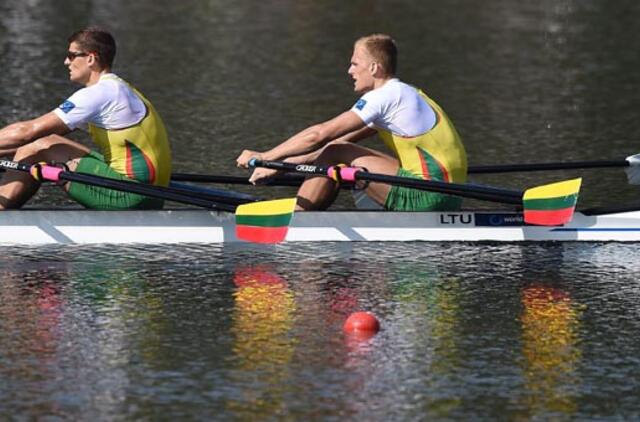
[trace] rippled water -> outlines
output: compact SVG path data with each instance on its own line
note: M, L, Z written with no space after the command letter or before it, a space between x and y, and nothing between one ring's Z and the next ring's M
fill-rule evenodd
M245 249L221 247L140 248L132 249L55 247L15 249L0 270L1 413L89 419L93 417L143 418L216 416L221 419L311 419L406 420L455 417L521 418L637 416L639 386L635 376L640 368L637 337L640 296L635 245L611 244L528 244L518 245L422 244L337 244ZM341 328L346 316L358 310L372 311L381 321L382 332L370 339L346 337Z
M640 393L638 252L635 244L552 244L382 243L335 245L232 246L137 246L4 248L0 266L0 415L21 420L108 420L211 419L264 420L599 419L636 419L640 412ZM349 108L356 98L346 72L354 38L379 30L392 33L400 43L400 77L424 88L448 111L464 138L471 165L566 160L619 159L638 152L639 56L633 48L640 9L636 1L573 0L528 2L455 0L451 1L280 1L276 2L182 1L6 0L0 3L0 125L49 111L73 91L63 65L67 34L88 23L108 24L120 42L115 71L143 90L161 112L171 136L176 171L242 175L233 160L244 147L267 148L303 127ZM634 200L638 195L619 169L473 177L473 181L520 188L579 174L584 177L581 206ZM341 331L346 316L357 310L372 311L383 327L373 339L351 338ZM47 186L29 206L69 203L63 196ZM288 189L260 193L281 197ZM349 198L342 198L337 206L350 206Z

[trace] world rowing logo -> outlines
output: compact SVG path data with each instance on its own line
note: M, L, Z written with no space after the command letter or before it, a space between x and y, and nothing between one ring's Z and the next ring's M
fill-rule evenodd
M66 114L74 108L75 108L76 105L72 102L68 100L64 102L58 107Z
M367 101L363 99L359 99L356 103L354 107L359 110L362 110L366 104L367 102Z
M475 218L476 226L522 226L526 225L522 214L518 213L476 213Z

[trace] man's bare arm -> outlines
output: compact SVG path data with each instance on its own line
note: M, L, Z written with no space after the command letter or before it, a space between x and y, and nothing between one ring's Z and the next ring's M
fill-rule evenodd
M71 131L54 112L50 112L37 118L26 121L17 122L0 129L0 156L13 155L18 148L45 136L53 134L63 135Z

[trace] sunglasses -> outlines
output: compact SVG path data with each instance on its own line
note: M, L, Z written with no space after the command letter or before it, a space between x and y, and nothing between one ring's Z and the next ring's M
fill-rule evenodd
M90 54L88 53L80 52L76 52L68 51L66 55L66 57L69 61L73 61L75 58L80 57L88 56Z

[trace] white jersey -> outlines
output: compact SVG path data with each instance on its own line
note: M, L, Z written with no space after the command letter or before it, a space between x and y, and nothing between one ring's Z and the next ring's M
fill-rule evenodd
M140 122L146 116L146 108L143 102L133 91L127 83L114 74L110 73L102 75L96 84L78 90L53 111L71 130L81 127L85 127L89 123L108 130L127 128Z
M424 134L434 127L436 123L436 114L432 108L420 95L414 87L395 78L388 81L381 87L365 93L350 110L357 114L367 126L389 131L394 134L404 137L412 137Z

